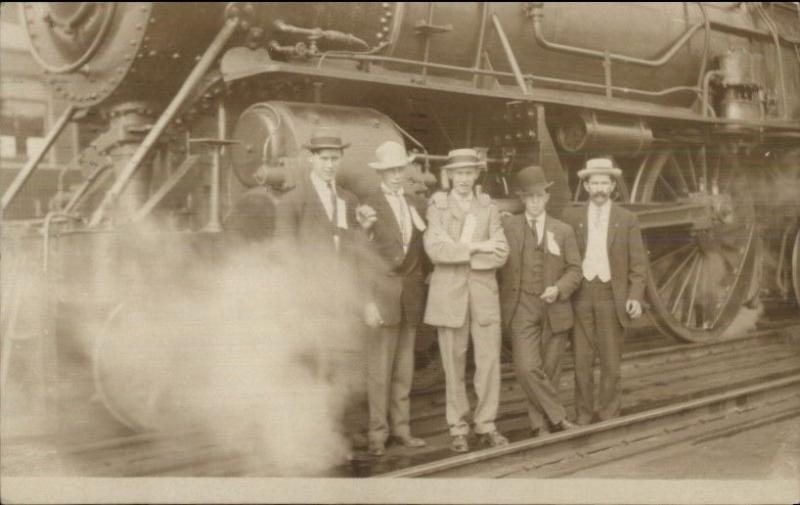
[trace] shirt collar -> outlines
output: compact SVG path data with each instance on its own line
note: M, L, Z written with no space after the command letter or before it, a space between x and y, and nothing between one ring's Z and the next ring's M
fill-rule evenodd
M329 186L327 182L323 181L313 170L310 174L310 178L313 184L317 189L332 190L335 195L336 193L336 187L335 182Z
M380 183L381 188L384 193L387 194L402 196L404 195L404 188L402 187L397 191L396 192L391 189L383 183Z
M545 221L546 212L542 212L539 216L535 218L531 216L526 212L525 213L526 221L531 222L531 221L535 222L541 226L543 226Z
M594 213L600 212L600 214L604 216L608 216L610 212L611 205L611 201L609 198L604 204L598 207L598 206L590 202L589 207L591 212Z
M471 203L474 198L474 194L471 192L466 196L462 196L459 194L454 190L452 190L451 193L456 200L463 203Z

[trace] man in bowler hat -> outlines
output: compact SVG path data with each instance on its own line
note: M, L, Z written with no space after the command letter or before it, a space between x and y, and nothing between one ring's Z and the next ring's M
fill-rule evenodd
M525 213L503 217L503 225L509 245L509 259L500 272L500 299L504 329L511 335L513 360L516 377L527 398L529 417L533 436L574 427L566 418L566 412L558 396L562 356L569 330L573 325L573 315L570 297L581 283L581 262L574 233L570 226L548 215L545 209L549 197L548 188L553 184L546 180L542 168L534 165L522 169L516 174L518 195L525 207Z

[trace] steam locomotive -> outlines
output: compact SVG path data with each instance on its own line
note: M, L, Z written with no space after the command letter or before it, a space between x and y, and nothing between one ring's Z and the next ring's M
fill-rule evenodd
M415 156L414 187L427 191L448 183L438 169L449 148L478 147L487 161L480 188L513 212L513 173L529 163L540 163L553 184L550 210L555 214L585 198L574 174L590 155L612 155L625 174L618 181L618 201L638 214L650 259L647 292L650 311L659 328L679 339L695 342L719 339L741 308L761 296L800 301L800 9L797 3L490 3L155 3L21 3L21 8L33 54L54 94L71 104L46 138L44 151L29 162L2 197L3 209L14 199L66 123L77 121L100 132L70 165L84 173L83 182L66 194L59 208L19 238L55 274L47 276L51 318L44 339L57 355L57 340L89 329L59 327L59 313L82 310L88 322L118 317L121 310L87 279L115 268L113 252L131 224L155 218L172 223L172 233L211 243L226 232L226 218L243 198L259 198L266 217L307 163L301 146L316 126L335 126L353 147L345 151L339 183L361 196L378 183L367 164L375 148L387 139L404 143ZM100 353L93 356L96 386L108 407L123 422L137 428L159 427L157 422L143 420L138 403L119 404L117 390L131 386L116 379ZM80 300L58 298L68 284L86 285ZM92 339L125 338L109 332Z

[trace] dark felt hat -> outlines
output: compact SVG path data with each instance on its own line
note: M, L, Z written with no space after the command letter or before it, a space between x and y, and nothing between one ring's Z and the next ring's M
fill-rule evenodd
M553 183L546 180L543 170L539 165L530 165L520 170L516 175L516 180L517 188L516 193L521 196L539 193L544 190L550 187Z
M303 147L313 152L314 151L322 149L345 149L351 145L348 143L343 143L339 130L332 128L320 128L313 131L309 142L303 145Z

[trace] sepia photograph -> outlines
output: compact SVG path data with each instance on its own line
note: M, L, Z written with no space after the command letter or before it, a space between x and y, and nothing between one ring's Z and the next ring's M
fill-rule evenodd
M1 503L335 503L800 504L800 2L3 2L0 6L0 497Z

